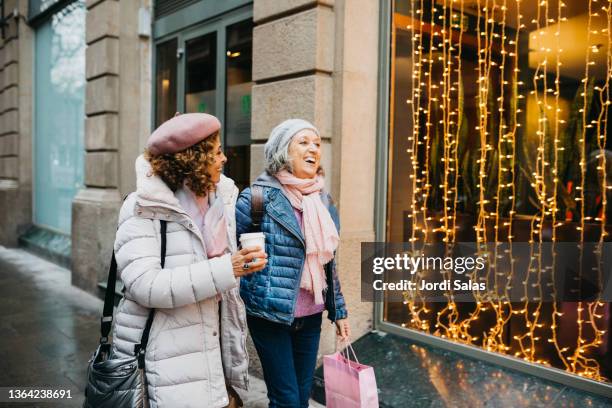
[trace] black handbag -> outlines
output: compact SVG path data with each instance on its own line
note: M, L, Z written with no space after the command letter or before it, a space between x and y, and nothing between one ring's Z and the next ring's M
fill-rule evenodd
M100 343L89 362L85 395L84 408L144 408L149 406L145 368L145 353L154 316L155 309L151 309L143 331L140 343L134 346L134 357L120 358L113 358L108 338L112 325L117 269L117 265L114 252L113 253L109 271L102 318ZM166 238L167 222L161 220L161 266L164 267L166 251Z

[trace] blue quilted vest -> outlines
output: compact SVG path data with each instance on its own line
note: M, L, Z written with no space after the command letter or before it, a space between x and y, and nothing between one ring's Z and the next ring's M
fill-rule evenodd
M303 235L293 209L278 180L267 173L263 173L254 183L263 187L263 204L264 212L259 229L265 234L265 249L268 256L268 263L265 269L241 278L240 292L248 314L272 321L289 325L293 322L296 302L301 280L301 276L305 259L305 244ZM335 258L325 266L327 289L325 296L325 305L329 319L333 322L347 317L347 312L336 270ZM237 238L243 233L256 232L252 224L251 213L251 188L246 188L239 196L236 206L236 226ZM338 214L327 193L322 193L322 199L339 231Z

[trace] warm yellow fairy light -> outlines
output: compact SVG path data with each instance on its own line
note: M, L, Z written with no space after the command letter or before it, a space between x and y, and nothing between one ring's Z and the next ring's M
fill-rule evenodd
M546 165L546 136L548 127L546 113L546 109L548 105L547 90L547 77L548 53L544 52L543 60L539 61L532 79L534 88L531 92L534 96L539 112L538 128L536 132L538 139L538 146L536 150L536 160L533 187L539 202L539 212L534 215L531 221L530 243L542 242L544 219L547 212ZM523 314L525 325L525 332L521 335L515 336L520 349L519 356L529 361L535 361L536 339L535 332L539 325L538 320L542 306L542 302L535 302L535 312ZM542 298L541 281L541 263L542 259L541 246L531 245L530 250L530 259L525 280L523 281L524 295L524 309L529 310L533 303L528 301L528 285L532 272L535 272L536 281L532 286L538 288L538 298ZM548 21L548 0L542 0L538 5L536 10L537 16L533 21L535 25L535 32L543 34L540 23L544 13L544 21ZM539 92L540 82L544 92L541 96ZM543 47L540 51L546 51Z
M422 171L419 166L418 153L419 146L424 142L419 139L422 131L420 117L422 111L421 104L421 98L422 88L425 84L422 79L423 67L424 62L423 34L419 28L415 28L411 39L413 56L412 61L412 86L411 103L413 122L412 144L411 149L412 172L411 176L413 193L411 203L411 215L412 228L410 241L413 245L411 249L415 250L414 244L420 237L420 227L419 214L424 214L421 218L426 219L424 211L423 213L424 204L419 209L417 199L421 197L422 188L424 183L420 176ZM417 299L412 299L407 302L412 317L411 322L412 326L419 329L427 331L429 327L427 320L421 318L421 315L426 309L418 291L417 294ZM415 2L411 2L411 6L412 16L420 15L424 9L424 0L420 0L420 4L415 6ZM423 27L424 23L422 20L419 27ZM418 273L414 278L419 279Z
M409 217L412 224L410 239L411 243L427 242L439 235L444 242L456 242L459 197L460 135L464 112L462 104L462 57L464 1L454 0L430 1L427 12L424 0L412 3L412 92L409 100L413 121L413 131L408 138L412 170L410 177L413 191ZM503 236L512 246L516 198L516 137L519 127L520 101L526 98L519 90L524 84L519 79L519 34L524 28L519 0L477 0L477 78L476 83L478 124L474 128L480 138L479 156L476 162L478 216L474 230L479 248L494 236L494 260L487 272L487 280L492 274L495 290L502 284L507 298L515 266L512 258L505 283L498 280L498 243ZM405 301L412 318L403 325L435 334L441 337L469 344L477 344L488 350L513 354L524 360L546 365L552 364L537 354L544 348L541 343L552 344L566 369L579 375L601 380L598 363L588 356L590 351L599 346L605 333L598 324L604 304L600 301L579 303L577 323L579 331L576 347L560 346L557 335L561 313L556 302L551 302L551 324L545 324L544 314L549 313L542 300L543 270L549 267L554 277L555 260L552 267L543 265L541 247L532 246L527 278L523 282L524 300L520 307L502 299L492 302L475 293L476 302L471 312L463 308L461 317L452 291L445 293L449 301L437 312L428 309L419 294ZM533 20L535 37L545 35L545 29L555 28L556 48L539 46L538 53L541 57L532 78L535 103L540 112L535 135L537 146L534 151L536 162L531 175L531 183L538 205L538 212L531 218L530 243L543 243L545 227L550 223L553 246L557 239L557 229L564 221L559 208L559 189L564 187L559 176L560 126L566 123L561 117L560 99L561 57L560 37L564 3L542 0L537 3L537 17ZM581 181L574 187L580 209L579 241L584 241L586 222L599 222L601 226L600 243L606 235L606 192L612 188L607 185L605 156L607 109L602 109L598 119L587 123L587 110L583 107L580 162ZM596 129L599 152L596 170L600 172L603 209L600 216L588 217L584 211L585 194L587 129ZM435 132L442 132L436 139L441 145L440 165L444 171L440 177L430 177L431 155ZM605 12L608 19L608 43L612 29L611 6L595 10L598 0L589 0L588 36L597 32L590 27L592 18ZM607 50L608 77L604 86L596 88L602 106L610 105L609 80L612 75L611 43ZM506 12L510 1L515 2L517 24L513 38L506 35ZM582 96L585 107L590 68L596 63L588 56L601 50L588 46ZM507 344L504 333L513 315L523 323L523 331L515 331L512 344ZM485 316L495 322L483 335L471 333L473 324ZM440 192L441 213L436 215L428 208L434 189ZM495 110L489 109L489 98L493 91L494 76L498 72L500 80ZM535 288L537 301L527 301L529 288ZM489 180L489 170L496 164L496 180ZM425 29L424 15L429 12L429 33ZM512 89L512 98L506 103L506 88ZM557 4L556 12L551 16L550 4ZM581 329L590 324L592 336ZM441 79L437 77L434 65L441 69ZM489 187L492 182L496 183L494 196ZM546 283L555 293L554 281ZM554 73L555 80L552 84L548 73ZM429 34L427 46L423 39ZM416 279L423 279L417 272Z
M558 170L558 157L560 149L558 148L559 140L559 127L560 123L559 114L561 110L559 106L560 94L560 83L561 51L560 37L562 17L562 11L563 3L558 0L556 30L555 34L556 40L555 79L555 91L554 136L553 153L554 157L553 172L553 193L551 214L552 224L553 260L552 258L553 271L551 278L553 282L556 282L556 250L554 246L557 240L557 229L560 225L557 221L557 208ZM558 356L567 371L571 368L564 353L569 349L566 347L561 347L558 340L557 335L558 302L554 301L552 303L553 311L551 317L552 321L550 327L551 337L548 341L554 345ZM553 284L553 299L557 299L556 285Z
M580 302L577 311L578 337L574 354L567 358L572 361L571 365L572 371L580 375L596 378L600 378L598 362L594 359L585 356L588 351L598 347L602 343L601 339L602 333L599 329L597 322L599 316L596 312L600 303L597 299L595 302L586 302L586 313L583 318L585 306L584 302ZM582 145L580 166L581 170L581 222L580 229L581 241L583 241L585 228L585 221L590 218L584 216L584 194L586 178L586 141L587 129L592 128L593 121L587 125L586 120L587 87L589 80L590 67L596 64L589 59L593 48L588 47L585 63L585 77L583 83L582 135L581 140ZM603 243L606 234L605 225L605 192L607 188L605 172L605 127L602 135L602 120L607 121L607 109L602 109L598 118L594 121L596 130L596 137L600 154L598 170L602 172L602 202L603 210L601 220L601 226L599 242ZM608 42L607 75L604 87L597 89L603 107L609 104L610 53L610 35L608 34ZM587 29L587 44L589 44L591 34L597 34L597 30L591 30L592 18L599 15L597 11L593 11L593 7L597 0L590 0L589 5L589 13ZM606 13L608 33L609 33L612 16L609 3L608 8L602 5L601 10ZM594 333L591 339L584 338L583 324L588 324ZM598 278L602 277L599 273ZM583 255L581 250L581 259Z
M580 140L580 155L581 159L579 163L580 169L580 226L578 229L580 233L580 242L583 242L584 238L585 217L584 210L584 191L586 175L586 142L587 126L586 121L587 91L589 75L590 61L590 49L587 47L585 66L585 76L582 81L583 85L583 106L580 111L582 114L582 135ZM583 303L579 301L577 311L577 320L578 330L577 347L572 355L568 359L572 361L570 365L573 372L578 372L581 357L580 355L584 349L580 346L583 342ZM592 31L591 27L593 14L592 9L592 0L588 0L588 7L587 38L587 45L590 41ZM583 252L581 249L579 264L582 269ZM581 282L579 279L579 292L581 289ZM580 276L582 275L582 271L580 271Z

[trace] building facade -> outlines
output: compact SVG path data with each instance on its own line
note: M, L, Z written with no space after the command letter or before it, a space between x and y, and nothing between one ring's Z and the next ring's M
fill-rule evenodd
M312 121L321 131L326 181L341 214L339 269L355 339L375 328L543 375L537 358L529 355L524 365L480 345L430 329L436 323L423 306L390 301L375 305L361 300L361 243L374 241L405 242L428 234L416 220L447 225L449 220L464 220L463 232L486 227L471 219L477 214L504 223L518 211L517 226L537 217L542 203L542 223L551 214L537 187L549 175L537 173L534 191L527 171L510 164L512 154L500 147L496 161L506 173L517 167L516 194L489 194L488 200L520 196L515 209L497 210L481 206L474 192L480 189L477 178L491 169L460 175L460 169L477 166L478 142L457 124L464 123L488 144L486 129L499 135L498 141L537 153L538 138L522 144L522 134L539 136L545 149L545 121L569 121L570 107L583 76L584 49L596 49L600 56L611 54L604 21L598 21L581 1L569 1L563 15L550 12L549 20L560 23L571 38L586 18L596 32L572 52L565 75L546 74L551 84L561 77L570 85L559 88L548 104L567 113L565 117L538 114L539 97L549 92L544 84L524 88L525 101L511 102L512 86L540 80L542 61L553 46L544 29L553 22L533 23L543 11L536 4L523 9L494 7L489 16L475 1L462 0L460 9L449 1L331 0L121 0L4 0L0 54L0 245L25 246L72 268L72 284L97 295L103 290L121 199L135 188L134 162L152 129L178 112L209 112L223 122L223 145L229 160L225 171L242 189L263 170L263 146L271 129L286 118L299 117ZM580 219L578 207L567 204L552 212L564 210L564 222L590 231L587 224L594 220L605 226L605 194L594 195L591 219ZM498 87L491 95L515 120L482 112L482 84ZM335 348L333 327L325 324L319 353L327 354ZM601 337L591 350L596 361L603 361L610 348L609 337ZM595 59L593 87L603 87L605 60ZM556 370L554 380L574 382L579 370ZM454 68L459 76L445 82L444 67L434 66L434 58ZM582 387L593 390L609 387L608 381L594 377ZM594 314L606 316L600 330L609 333L610 303ZM434 238L455 240L457 235L436 225ZM453 216L440 216L448 196L454 200ZM491 50L484 66L475 63L484 49ZM576 305L558 306L575 320ZM491 66L519 73L511 78L492 70ZM488 240L487 235L463 235L469 241ZM576 191L576 179L563 184L566 191ZM436 120L447 130L431 131ZM529 38L542 30L540 44ZM567 236L568 241L583 241L585 237ZM519 124L513 132L506 131L510 123ZM449 137L434 145L438 134ZM585 339L565 336L568 343ZM450 102L437 111L438 101ZM607 134L607 128L600 126L599 136ZM602 374L612 369L602 363ZM461 164L446 166L461 157ZM502 347L516 347L511 340Z
M373 304L360 302L359 273L360 242L374 240L374 196L378 61L378 3L343 1L206 1L92 0L84 1L4 1L5 33L1 50L3 79L0 148L0 202L1 210L0 243L11 246L24 245L72 268L72 284L99 295L106 275L121 199L135 188L134 162L152 129L177 112L210 112L222 119L224 146L229 162L226 171L243 188L262 171L263 146L272 127L288 117L302 117L316 124L321 131L328 186L341 210L340 270L356 336L372 329ZM68 46L73 46L69 60L53 61L48 47ZM334 329L325 325L321 353L334 349ZM81 28L63 38L61 15L66 15ZM53 69L69 87L58 92ZM53 148L67 149L56 157ZM61 93L73 95L64 103Z

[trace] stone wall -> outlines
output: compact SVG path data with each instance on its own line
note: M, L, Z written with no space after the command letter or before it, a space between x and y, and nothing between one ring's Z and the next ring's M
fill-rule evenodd
M32 185L31 133L32 129L32 86L31 73L33 48L33 32L24 21L27 14L27 1L6 0L4 6L4 16L8 18L4 31L4 37L0 39L0 215L0 245L16 246L18 237L31 223L32 203L31 197Z
M251 175L252 180L263 170L263 146L271 130L283 120L294 117L299 117L310 121L316 125L321 132L324 152L330 152L332 121L333 84L332 75L334 67L334 20L333 1L290 1L254 0L253 62L252 118ZM324 160L323 165L329 181L332 176L332 169L330 160Z
M375 241L375 191L379 60L378 56L379 22L379 1L358 2L345 0L336 2L336 46L334 79L333 136L333 170L334 176L332 188L337 198L342 226L339 256L339 271L344 283L344 293L350 308L351 322L355 339L372 329L373 322L373 303L361 303L361 242ZM330 349L332 345L330 341L326 346Z
M150 10L150 0L129 1L107 0L87 0L86 42L88 47L86 55L85 158L85 188L78 193L73 202L72 217L72 280L73 284L93 293L97 292L96 286L98 282L105 280L117 223L117 214L124 195L135 189L134 161L142 149L142 141L150 132L150 37L139 35L138 14L141 7Z

